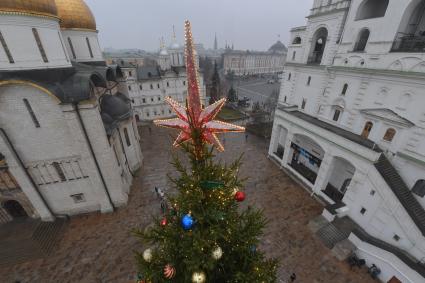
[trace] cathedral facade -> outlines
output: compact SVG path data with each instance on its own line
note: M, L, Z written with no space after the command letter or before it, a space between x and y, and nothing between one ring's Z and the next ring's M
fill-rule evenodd
M19 217L30 217L50 221L58 217L96 211L109 212L127 203L133 176L141 165L142 157L139 141L139 136L128 96L126 81L120 68L105 63L98 40L95 18L83 0L30 0L26 1L0 1L0 222L7 222Z
M297 179L316 197L327 205L322 215L332 226L342 222L352 223L348 239L354 246L353 252L360 258L365 259L366 263L382 282L425 282L425 109L424 83L425 73L424 49L425 45L425 0L315 0L306 26L292 28L279 102L276 112L269 152L270 157Z

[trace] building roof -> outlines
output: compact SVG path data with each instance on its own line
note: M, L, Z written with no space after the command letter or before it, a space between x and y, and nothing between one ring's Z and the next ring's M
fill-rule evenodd
M157 78L157 79L161 78L161 74L159 68L157 67L144 66L137 68L137 76L138 80L146 80L153 79Z
M269 48L269 52L281 53L285 53L287 52L287 48L280 40L278 41Z
M86 3L82 0L55 0L57 9L58 16L60 17L60 24L61 28L66 29L79 29L96 31L96 22L94 17L90 9ZM23 0L18 2L24 2Z
M58 15L57 8L55 4L55 0L27 0L23 1L9 0L0 0L0 12L15 13L32 15L57 17Z

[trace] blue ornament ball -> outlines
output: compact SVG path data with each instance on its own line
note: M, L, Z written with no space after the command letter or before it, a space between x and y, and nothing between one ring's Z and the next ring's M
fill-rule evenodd
M181 220L181 224L184 230L191 230L194 225L194 221L193 217L189 214L187 214L183 216Z

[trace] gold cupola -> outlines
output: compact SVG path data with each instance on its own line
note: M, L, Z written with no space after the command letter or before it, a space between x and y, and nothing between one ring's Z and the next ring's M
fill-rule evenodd
M32 15L48 17L53 17L57 18L58 14L57 13L57 9L55 4L55 0L0 0L0 14L9 14L28 15Z
M96 31L96 22L94 17L90 9L86 3L82 0L55 0L57 8L58 15L60 19L60 25L62 29L66 29L87 30Z

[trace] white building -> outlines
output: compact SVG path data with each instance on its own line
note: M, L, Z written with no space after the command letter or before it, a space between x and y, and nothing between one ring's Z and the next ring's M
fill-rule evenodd
M131 100L135 115L137 121L150 121L163 118L172 117L175 115L170 106L165 102L165 98L169 96L184 105L187 97L187 77L185 65L185 61L184 48L175 42L173 42L168 50L162 45L160 50L156 59L158 66L154 67L148 66L133 66L127 65L122 69L128 85L128 93ZM201 88L201 101L205 106L205 87L202 74L199 74L199 80ZM197 63L199 67L199 58L197 58Z
M120 68L106 66L98 41L95 19L87 5L81 0L33 0L29 1L0 1L0 224L24 216L52 220L58 216L79 214L94 211L109 212L127 203L134 172L141 166L142 157L139 142L139 137L129 100L119 89L127 90Z
M330 205L322 213L331 222L347 216L359 227L351 232L349 239L356 247L357 256L365 259L368 266L375 264L381 271L379 278L384 282L425 282L425 107L424 83L425 73L425 0L335 0L327 1L315 0L306 26L291 29L291 37L278 108L276 112L269 153L279 164L301 180L313 193Z
M286 46L282 42L278 41L270 47L270 48L267 52L251 51L240 51L227 48L224 54L223 53L224 69L226 74L233 73L237 76L253 75L258 74L277 74L283 72L287 50Z

